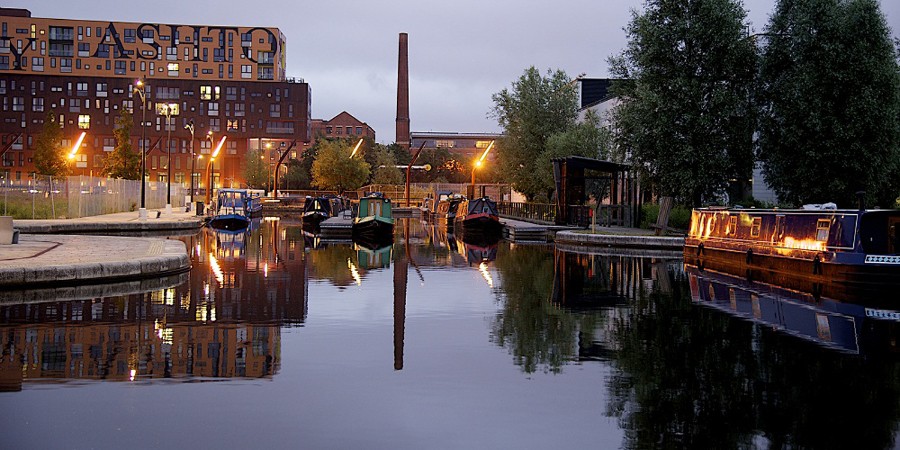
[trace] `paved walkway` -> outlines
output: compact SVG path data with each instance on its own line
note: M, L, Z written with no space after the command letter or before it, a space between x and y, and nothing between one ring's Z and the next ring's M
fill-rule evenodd
M161 237L126 237L122 234L145 233L164 236L167 232L190 232L203 226L203 218L181 210L167 214L163 211L149 210L147 220L140 220L137 212L120 213L74 219L42 220L13 220L13 226L20 230L19 244L0 245L0 290L23 288L45 288L55 286L71 286L140 280L162 279L189 270L191 265L185 246L181 241L165 239ZM82 233L106 233L114 235L87 235Z
M657 249L682 251L685 240L683 236L656 236L652 230L647 230L634 228L612 227L596 227L591 230L561 231L555 234L555 242L572 245L582 245L611 247Z

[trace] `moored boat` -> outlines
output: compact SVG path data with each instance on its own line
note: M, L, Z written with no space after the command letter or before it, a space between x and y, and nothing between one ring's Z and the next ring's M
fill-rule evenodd
M302 214L301 219L304 225L309 225L316 226L324 220L336 216L345 209L345 204L342 198L333 196L311 197L307 196L304 202L304 210Z
M237 230L246 229L250 224L251 218L260 216L262 208L261 199L257 191L246 189L227 189L223 188L218 191L215 205L215 209L209 222L210 227L222 230Z
M461 201L458 206L456 215L454 219L456 228L462 230L464 234L472 235L476 233L494 236L499 236L502 231L502 225L499 219L499 215L496 203L488 197L483 197Z
M370 242L388 242L393 240L393 234L394 220L392 216L392 205L390 199L386 198L380 193L373 193L360 199L357 214L352 225L352 236L354 240L364 240Z
M445 224L448 228L452 228L457 214L459 204L466 200L466 196L459 194L450 194L446 196L442 196L435 209L435 218L438 223Z
M715 269L794 289L805 290L813 289L822 294L838 298L868 291L881 291L887 286L897 286L900 281L900 210L865 210L805 209L801 210L704 208L693 210L690 230L685 240L684 254L685 262L699 267Z

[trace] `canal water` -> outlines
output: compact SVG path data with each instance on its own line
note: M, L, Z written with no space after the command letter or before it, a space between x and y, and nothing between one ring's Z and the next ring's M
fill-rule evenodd
M204 229L196 235L174 237L185 242L194 263L190 273L153 281L38 291L0 293L0 448L364 448L368 449L551 448L894 448L900 412L900 368L897 357L898 313L885 298L838 302L757 285L735 277L684 266L678 254L502 242L466 242L420 220L399 219L393 246L376 249L319 240L288 220L264 219L248 234L223 234Z

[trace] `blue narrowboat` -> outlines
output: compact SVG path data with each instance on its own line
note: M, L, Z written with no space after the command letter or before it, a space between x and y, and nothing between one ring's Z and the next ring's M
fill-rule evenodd
M215 209L209 222L209 226L216 229L233 231L246 229L250 224L252 218L261 216L262 212L261 198L257 191L246 189L229 189L223 188L218 191Z
M693 210L690 229L685 239L684 255L686 263L725 271L800 290L814 288L831 290L831 296L882 289L900 284L900 210L799 209L795 210L723 208L705 208Z

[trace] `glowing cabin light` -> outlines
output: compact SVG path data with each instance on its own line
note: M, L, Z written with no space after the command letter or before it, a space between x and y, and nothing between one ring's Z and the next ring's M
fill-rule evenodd
M782 245L787 248L796 249L808 250L821 251L825 250L825 246L824 242L814 240L810 239L806 239L798 240L791 237L786 237Z
M210 266L220 286L224 285L224 276L222 271L213 253L209 253Z
M494 285L492 277L485 262L481 262L479 265L479 270L482 276L485 280L490 288L493 288Z
M136 371L135 369L131 369L130 371L130 375L129 377L130 381L134 381L136 377Z
M358 271L357 267L353 264L350 258L348 258L347 261L348 267L350 270L352 276L358 286L361 285L361 278Z

